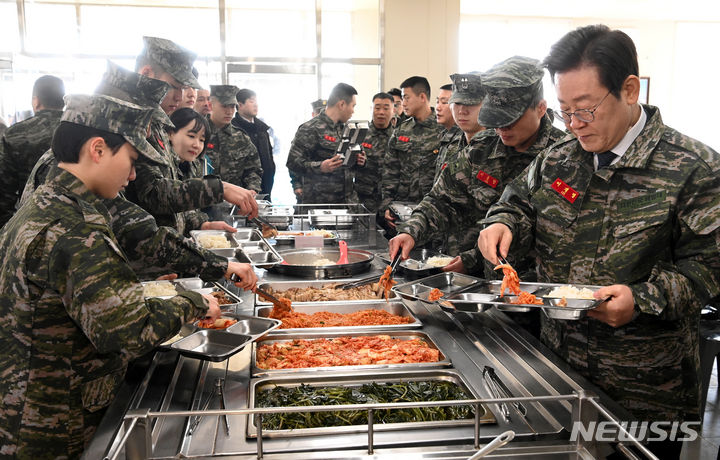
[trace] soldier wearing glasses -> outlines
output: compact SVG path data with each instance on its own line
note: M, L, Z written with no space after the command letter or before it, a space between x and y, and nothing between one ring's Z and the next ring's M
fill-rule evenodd
M490 209L478 242L484 256L493 263L501 256L528 246L536 251L538 280L544 282L601 285L595 296L606 300L579 322L542 319L542 340L572 366L627 409L639 421L699 421L698 317L703 303L720 293L720 215L720 158L714 150L664 125L657 107L638 104L639 86L637 54L632 40L624 33L598 24L573 30L555 44L545 62L554 82L563 118L570 135L541 154L503 193L500 201ZM649 448L662 458L678 458L683 443L670 440L650 442Z

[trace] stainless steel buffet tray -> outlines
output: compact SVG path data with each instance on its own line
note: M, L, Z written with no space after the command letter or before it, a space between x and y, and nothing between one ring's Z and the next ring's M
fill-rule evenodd
M259 392L266 391L279 386L284 387L296 387L302 384L318 387L334 386L359 387L364 384L375 382L379 384L408 382L431 381L441 381L453 383L462 389L467 395L467 399L474 399L479 397L466 382L461 373L453 369L429 370L408 371L401 373L391 373L380 376L358 375L350 372L332 375L300 374L280 376L274 376L251 380L249 394L249 408L256 408L256 396ZM352 425L350 426L336 426L287 430L273 430L263 429L263 437L289 437L346 433L367 432L367 425ZM404 430L408 429L433 428L473 425L475 417L468 419L451 420L445 421L413 422L378 424L373 425L376 431ZM491 424L496 423L495 417L487 406L481 405L480 424ZM248 437L257 437L255 414L248 415L247 432Z
M283 335L271 335L257 341L253 344L251 366L252 376L258 376L306 372L316 372L337 371L348 372L356 370L371 369L385 370L398 369L405 369L410 370L419 368L438 367L447 367L451 365L451 361L447 356L426 333L419 331L365 331L361 332L341 333L299 333ZM256 363L256 359L258 347L262 345L271 345L277 343L285 343L296 340L332 339L347 336L353 337L386 336L400 340L422 339L430 348L437 349L439 353L437 362L386 364L316 367L310 368L297 368L269 369L259 368Z
M455 273L444 273L392 287L395 291L405 299L419 300L428 303L433 303L427 299L430 292L434 287L444 292L444 297L437 302L442 308L449 311L481 312L492 306L502 311L519 312L527 312L538 308L542 309L547 316L554 319L575 320L584 317L587 311L600 305L606 299L581 299L565 298L566 306L561 306L562 298L554 297L546 297L554 288L568 286L569 284L528 282L520 282L520 290L533 294L543 301L542 305L512 303L518 298L510 294L501 295L501 288L502 282L498 280L484 280ZM573 284L576 288L581 289L585 288L595 291L601 286ZM457 293L461 288L463 292Z
M234 257L236 251L240 246L240 242L235 238L235 233L219 230L192 230L190 233L191 237L196 244L201 247L223 257ZM201 236L223 236L228 242L229 248L205 248L200 242Z
M313 230L299 230L295 231L289 230L278 231L278 234L274 238L278 244L282 244L286 245L295 243L295 238L300 237L315 236L312 234ZM337 231L322 230L328 234L323 235L323 243L326 245L336 244L340 237Z
M277 328L273 334L285 334L321 332L380 330L392 330L423 327L421 322L402 302L389 302L377 300L372 302L362 303L336 302L293 303L293 308L296 312L310 314L327 311L335 313L346 314L364 310L384 310L391 314L412 319L411 323L384 325L375 325L332 327L304 328ZM256 315L260 317L269 317L273 306L257 306Z
M323 286L355 281L359 278L349 278L351 279L336 280L332 281L324 280L290 281L277 281L258 284L259 288L266 290L270 288L274 291L285 291L292 288L308 288L306 287L322 288ZM310 302L292 301L293 307L308 304L336 302L342 302L348 304L375 304L379 299L375 298L374 299L352 300L314 301ZM271 303L261 298L256 294L255 299L256 305L272 305ZM393 291L389 300L397 300L399 299Z
M309 210L309 216L311 225L318 227L341 229L348 229L352 227L353 222L353 218L348 209L340 208L335 208L333 209L313 209Z
M432 257L450 257L444 254L426 249L413 249L410 253L409 258L400 262L397 268L397 273L407 279L413 280L430 276L435 274L442 273L442 267L434 266L427 263L428 259ZM381 260L387 264L391 264L392 260L387 252L375 254Z

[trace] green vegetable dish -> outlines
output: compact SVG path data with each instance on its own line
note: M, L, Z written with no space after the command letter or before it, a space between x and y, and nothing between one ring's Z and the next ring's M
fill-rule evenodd
M260 391L256 397L256 407L283 407L402 402L413 402L473 399L455 383L443 381L419 381L415 382L389 383L379 384L375 382L358 386L336 386L318 387L302 384L296 387L284 387L278 386L270 390ZM340 426L367 425L367 410L356 411L315 412L268 414L263 416L263 430L283 430ZM397 423L447 421L474 418L474 409L470 405L378 410L374 412L375 423Z

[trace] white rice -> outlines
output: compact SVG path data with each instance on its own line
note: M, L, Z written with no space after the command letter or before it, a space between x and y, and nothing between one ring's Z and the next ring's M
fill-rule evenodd
M231 248L231 242L223 235L212 234L208 235L200 235L198 238L198 242L203 248L210 249L218 249Z
M178 294L173 284L168 282L153 282L144 284L144 296L147 297L174 296Z
M594 299L593 292L591 289L586 288L578 289L577 287L570 285L565 285L567 286L556 287L547 295L545 297L565 298L574 299Z
M431 266L438 267L443 267L449 264L453 259L453 257L448 257L434 256L427 259L426 264Z

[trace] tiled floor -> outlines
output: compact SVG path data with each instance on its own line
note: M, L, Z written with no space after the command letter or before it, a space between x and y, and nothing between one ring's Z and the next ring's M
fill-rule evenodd
M715 460L720 458L718 454L720 447L720 392L718 388L718 370L715 366L710 382L708 392L701 437L694 441L687 444L683 449L681 456L681 460Z

